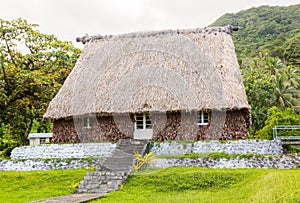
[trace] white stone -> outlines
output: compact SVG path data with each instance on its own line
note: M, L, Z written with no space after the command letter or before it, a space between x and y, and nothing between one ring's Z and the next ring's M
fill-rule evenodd
M161 144L154 143L154 144L151 150L155 155L178 154L195 153L199 153L204 154L218 152L216 153L222 152L230 154L246 154L250 153L259 154L281 154L283 150L282 146L280 141L268 140L239 140L237 141L227 141L226 143L222 143L218 141L209 141L211 142L198 141L192 144L182 144L175 142L159 143Z
M11 157L13 160L24 159L31 159L40 158L44 159L51 158L59 158L63 159L68 158L74 158L97 157L106 157L110 155L114 150L116 148L116 144L110 143L82 143L78 144L51 144L47 145L29 146L19 147L12 150Z

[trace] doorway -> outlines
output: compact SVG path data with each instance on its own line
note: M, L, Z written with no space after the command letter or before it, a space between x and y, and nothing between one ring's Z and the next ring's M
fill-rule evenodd
M149 113L140 113L135 115L135 126L134 135L134 139L151 139L153 133L152 124Z

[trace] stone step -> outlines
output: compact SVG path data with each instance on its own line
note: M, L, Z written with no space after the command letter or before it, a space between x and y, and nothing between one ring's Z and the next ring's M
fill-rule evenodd
M134 160L124 160L118 159L114 159L110 161L104 163L103 165L106 167L110 165L132 165L134 164Z
M139 149L143 149L144 147L144 145L140 145L132 146L129 147L125 145L123 146L118 146L117 149L132 149L130 150Z
M112 171L123 170L129 171L127 170L133 167L133 164L112 164L114 163L105 165L105 167Z
M110 177L95 177L85 176L83 180L82 179L83 183L82 181L83 184L89 182L96 182L101 183L99 182L103 183L108 182L112 180L122 180L124 176L123 177L117 176L119 177L114 177L108 178Z
M130 145L131 144L122 143L124 144L120 144L116 147L121 148L133 148L140 147L144 146L144 144Z
M102 164L105 165L107 163L112 162L116 163L117 162L122 162L131 163L135 160L134 159L133 157L110 157L110 159L108 159Z
M113 157L108 158L110 159L105 160L104 164L105 166L105 163L116 161L122 161L123 160L127 162L132 162L134 159L134 157L117 157L113 156Z
M123 147L125 148L122 147L118 148L117 149L127 152L127 151L130 152L143 151L144 149L144 147L142 146L136 146L138 147L127 148Z
M133 167L132 165L111 165L106 167L108 168L112 171L121 170L125 170L130 171L134 168Z
M148 140L146 139L142 139L138 140L134 139L121 139L120 138L119 143L127 143L134 144L139 143L137 144L142 143L143 144L148 143Z
M88 179L96 178L100 180L109 179L119 179L125 176L126 176L125 172L124 174L108 175L97 175L99 176L95 175L87 175L84 177L90 178Z
M133 160L127 161L118 160L120 161L116 160L115 160L113 161L107 162L103 165L106 167L110 165L133 165L134 164Z
M85 193L83 192L91 193L95 193L96 189L98 193L105 193L110 191L114 191L119 188L120 185L126 181L124 180L119 180L117 181L111 181L107 183L103 184L87 183L89 184L80 185L78 186L77 191L79 193Z
M119 167L123 167L122 166L127 168L127 166L133 166L133 164L127 163L109 163L105 164L105 167L109 169L110 169L114 168L112 167L115 166L121 170L123 170ZM117 170L113 170L111 171L115 171Z
M103 176L101 175L108 176L118 176L116 175L120 176L129 175L124 171L113 171L115 172L109 171L97 171L93 172L87 172L86 176Z
M134 157L134 155L132 154L126 154L123 152L117 152L111 156L106 158L104 162L110 160L112 158L122 158L133 159Z
M98 193L105 194L105 193L117 190L121 184L125 183L125 182L133 167L135 162L134 158L134 153L137 152L141 154L144 154L149 140L138 140L128 139L126 140L124 139L119 141L116 148L113 152L111 156L106 158L106 159L102 165L97 166L97 172L88 172L84 178L80 183L76 192L79 193Z

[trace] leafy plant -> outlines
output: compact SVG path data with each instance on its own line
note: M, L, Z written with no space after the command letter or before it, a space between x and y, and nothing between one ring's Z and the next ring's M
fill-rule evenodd
M75 191L77 189L79 185L79 183L77 182L75 182L71 184L70 187L71 189Z
M2 151L1 156L3 156L5 158L9 158L11 154L11 152L14 148L19 146L19 143L13 140L6 139L4 138L0 138L0 151Z
M256 134L257 131L264 127L264 122L267 118L267 110L271 107L275 100L274 91L274 85L272 82L272 77L270 73L272 71L267 71L266 61L269 61L269 57L265 54L261 54L260 56L252 59L248 58L243 60L241 66L241 71L244 84L248 100L251 107L252 125L250 132L252 134Z
M292 109L288 108L284 110L280 110L280 109L276 107L272 107L268 112L268 117L266 121L265 122L265 127L260 130L257 132L258 138L263 139L272 139L272 128L276 126L277 125L299 125L300 123L300 116L293 111ZM290 131L278 131L278 136L283 136L283 135L287 136L291 136L295 134L296 133L292 130L288 130Z
M42 116L45 112L49 102L60 88L71 70L80 54L80 50L74 47L72 43L62 41L53 35L43 34L37 29L37 25L28 23L26 20L20 18L9 21L0 19L0 114L0 121L1 125L0 134L0 138L17 142L20 146L28 144L28 134L31 130L39 132L45 132L51 130L51 124L43 120Z
M146 154L143 156L137 152L135 152L135 155L134 153L136 163L133 168L134 171L138 171L138 170L146 168L147 165L151 163L154 158L155 158L157 157L153 155L153 152L150 152Z
M241 71L249 104L251 105L252 122L252 126L250 130L250 133L255 136L257 132L265 126L265 122L268 116L267 112L271 107L276 106L280 109L283 110L288 107L293 109L296 112L300 112L300 75L297 70L291 66L287 66L281 62L281 60L277 58L273 58L262 52L259 56L252 58L247 58L242 60Z
M289 154L300 154L300 146L292 145L289 145L285 146L287 151L288 151Z
M297 72L297 70L292 68L291 66L288 66L283 69L277 70L275 74L273 75L272 76L273 81L272 81L275 87L274 89L275 103L274 103L278 108L283 109L287 107L294 109L295 112L300 112L300 81L300 77Z

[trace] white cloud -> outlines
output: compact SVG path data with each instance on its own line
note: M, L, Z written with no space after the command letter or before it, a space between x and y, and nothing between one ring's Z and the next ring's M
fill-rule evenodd
M13 19L19 17L26 19L30 22L39 24L42 32L54 34L64 40L75 41L75 38L87 34L112 34L129 32L141 30L166 29L173 28L186 28L203 27L209 25L222 15L229 12L237 12L254 6L265 5L289 5L299 3L299 0L231 0L224 1L214 0L83 0L42 0L7 0L1 2L0 13L0 18L5 19Z

